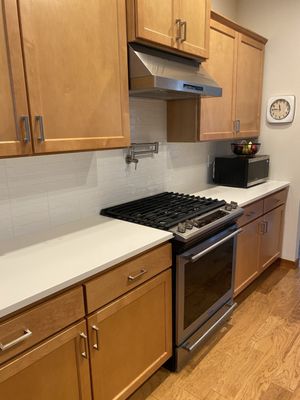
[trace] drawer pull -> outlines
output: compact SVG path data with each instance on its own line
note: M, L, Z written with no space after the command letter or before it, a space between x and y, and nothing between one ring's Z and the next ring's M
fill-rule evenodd
M135 275L129 275L128 278L129 281L133 281L137 279L149 271L145 270L147 269L141 269L140 272Z
M27 330L24 330L24 334L18 338L6 344L4 344L0 342L0 349L1 351L5 351L13 347L29 338L32 334L32 333L29 329L25 329Z
M93 348L99 351L99 329L96 325L92 325L92 329L95 333L96 341L97 342L93 344Z
M80 335L80 337L84 342L84 350L85 351L81 352L81 356L87 359L88 358L87 353L87 336L83 331Z
M250 217L254 215L255 215L255 211L250 211L249 213L245 214L245 217Z

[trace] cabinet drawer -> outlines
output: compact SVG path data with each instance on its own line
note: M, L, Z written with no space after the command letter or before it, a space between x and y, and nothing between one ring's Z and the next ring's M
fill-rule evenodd
M172 259L171 244L168 243L135 258L115 268L90 281L85 284L86 292L87 309L88 313L92 312L106 304L164 270L170 267L172 263Z
M0 347L5 347L0 350L0 364L7 360L66 327L84 316L84 306L82 285L41 304L29 310L24 312L19 315L0 324ZM12 346L8 346L11 342Z
M252 221L257 218L263 214L263 200L259 200L259 201L253 203L247 206L243 207L244 211L244 214L239 218L238 223L239 226L242 226Z
M286 202L287 194L287 189L284 189L269 196L264 199L264 213L265 213L275 208L280 205L284 204Z

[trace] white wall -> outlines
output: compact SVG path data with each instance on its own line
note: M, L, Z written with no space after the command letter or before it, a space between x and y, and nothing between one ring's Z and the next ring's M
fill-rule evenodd
M211 171L208 168L208 156L211 161L214 156L228 151L229 144L215 143L166 144L166 104L162 101L130 99L132 141L161 141L159 154L151 158L146 158L140 161L136 171L133 165L127 166L124 159L127 150L117 150L7 159L0 160L0 241L35 232L44 232L56 226L97 214L101 208L167 190L191 193L207 187ZM213 0L214 9L234 19L236 12L236 0Z
M269 96L284 94L295 95L299 105L300 96L300 54L299 49L300 27L300 4L299 0L282 1L278 0L238 0L238 19L239 23L261 34L269 39L266 46L263 91L261 129L262 153L271 154L271 178L291 181L286 214L283 248L283 258L293 260L297 258L299 237L298 230L300 187L300 114L299 106L295 116L294 122L291 124L274 126L266 122L266 104Z
M212 0L211 4L212 10L224 15L225 16L233 20L237 20L237 1L239 0Z
M222 153L224 145L212 143L166 144L166 105L163 101L131 99L131 121L132 141L151 141L158 140L162 142L159 154L151 158L145 158L139 162L136 171L133 165L128 166L125 162L126 150L118 150L78 153L9 159L0 159L0 241L35 232L42 232L63 224L97 214L101 208L168 190L184 192L194 192L207 187L208 177L207 159L209 154L213 157L216 152Z

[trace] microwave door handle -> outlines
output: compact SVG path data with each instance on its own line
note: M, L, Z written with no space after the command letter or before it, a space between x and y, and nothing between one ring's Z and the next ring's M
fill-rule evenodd
M189 258L190 263L191 262L195 262L208 253L220 245L239 234L241 231L242 233L242 229L237 229L237 230L224 238L205 249Z

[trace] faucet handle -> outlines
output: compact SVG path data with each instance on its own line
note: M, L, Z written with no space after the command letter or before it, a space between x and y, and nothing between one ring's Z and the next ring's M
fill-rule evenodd
M135 154L128 154L126 157L126 162L127 164L134 163L135 165L135 171L137 168L137 163L140 161L133 155Z

